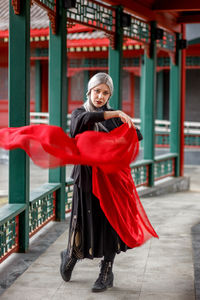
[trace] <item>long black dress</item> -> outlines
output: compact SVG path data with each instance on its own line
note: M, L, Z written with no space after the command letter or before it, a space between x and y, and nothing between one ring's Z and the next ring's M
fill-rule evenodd
M95 257L109 256L113 253L120 253L120 251L125 251L129 248L121 239L112 227L105 216L100 206L99 200L94 195L92 192L92 169L90 166L82 165L75 165L71 176L74 180L74 187L71 216L69 233L68 250L69 255L72 255L78 258L88 258L92 259ZM104 110L110 110L106 106L102 107L100 111L91 112L87 112L83 106L72 112L71 119L70 133L73 138L78 134L88 130L94 130L94 124L99 121L105 128L105 130L110 131L119 126L122 125L120 118L115 118L104 120ZM139 140L142 139L141 133L137 130Z

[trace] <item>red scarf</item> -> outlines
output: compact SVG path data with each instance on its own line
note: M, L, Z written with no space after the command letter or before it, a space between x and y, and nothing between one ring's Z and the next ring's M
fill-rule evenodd
M103 132L87 131L78 135L74 138L70 138L60 127L48 125L33 125L16 128L5 128L0 130L0 147L9 150L20 148L26 151L34 163L44 168L53 168L70 164L76 164L89 165L93 167L93 192L100 202L101 207L110 223L115 230L128 247L132 248L139 246L153 236L158 237L148 219L138 196L131 174L129 166L132 161L137 157L139 146L136 130L133 128L129 128L127 124L126 123L108 133Z

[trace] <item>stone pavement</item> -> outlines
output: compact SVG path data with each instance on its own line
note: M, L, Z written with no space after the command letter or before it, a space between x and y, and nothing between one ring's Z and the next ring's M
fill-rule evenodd
M159 239L152 239L142 246L117 255L114 265L114 287L103 293L97 294L91 293L91 287L98 274L99 270L98 266L100 259L88 260L83 260L77 263L72 276L72 280L68 283L64 282L60 276L59 272L60 256L60 251L66 247L67 239L67 224L61 224L63 227L62 233L58 238L54 236L54 242L47 248L28 266L28 254L15 254L14 258L10 258L10 262L6 262L2 264L2 271L0 271L0 278L4 278L5 270L11 268L15 263L18 258L23 256L23 263L27 263L27 270L20 276L13 283L1 296L1 300L12 299L19 300L33 300L40 299L44 300L48 299L57 300L67 299L72 300L94 300L98 299L129 300L133 299L146 300L186 300L195 299L193 256L191 228L200 222L200 167L194 166L188 166L186 169L186 174L191 175L191 187L190 191L186 192L173 193L156 197L143 198L141 199L147 213L155 229L159 235ZM40 238L35 238L30 249L30 252L33 256L37 249L46 237L42 238L42 232ZM51 234L55 224L50 224L46 230Z

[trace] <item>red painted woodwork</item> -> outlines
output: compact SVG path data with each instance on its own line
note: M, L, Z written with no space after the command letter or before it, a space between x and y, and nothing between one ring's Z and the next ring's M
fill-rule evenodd
M130 73L130 93L131 109L131 117L134 117L135 115L134 107L135 103L135 77L133 73Z
M20 0L12 0L12 4L15 14L19 15L20 13Z
M153 10L156 11L162 12L165 11L169 12L172 11L196 11L200 10L200 1L198 0L189 0L191 1L185 0L172 0L174 1L165 0L159 1L161 0L156 0L153 6Z
M41 112L48 112L48 61L42 61L41 64Z
M190 15L186 15L182 14L182 16L181 14L179 18L178 16L177 22L180 23L200 23L200 14Z

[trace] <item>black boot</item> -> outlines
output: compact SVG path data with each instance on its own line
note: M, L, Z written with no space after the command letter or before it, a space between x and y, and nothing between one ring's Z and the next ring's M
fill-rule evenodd
M66 250L65 250L60 253L61 257L60 273L64 281L69 282L71 278L72 272L77 261L78 260L74 257L69 257Z
M92 292L102 292L109 288L113 286L113 282L114 276L112 271L112 267L113 261L108 261L102 260L101 263L101 268L99 276L94 284L92 288Z

